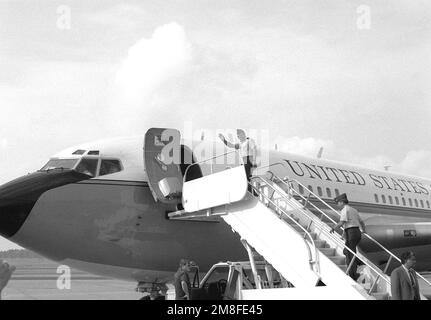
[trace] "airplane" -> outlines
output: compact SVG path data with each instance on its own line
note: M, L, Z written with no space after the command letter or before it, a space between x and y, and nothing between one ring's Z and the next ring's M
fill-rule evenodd
M197 163L184 180L199 178L210 170L201 161L207 158L201 151L208 146L215 147L216 152L227 149L220 141L192 141L180 140L181 161L167 166L159 152L166 144L160 138L165 128L150 128L144 136L112 139L88 143L66 149L51 157L41 169L0 186L0 235L19 245L65 265L95 274L151 285L167 283L171 280L181 258L189 258L197 262L202 270L209 270L212 265L220 261L236 261L249 260L239 238L225 222L216 220L198 221L169 220L167 214L181 209L181 185L190 162ZM275 175L298 180L330 205L335 206L333 198L342 193L347 193L351 205L359 211L367 227L367 233L397 254L407 250L415 251L417 258L417 271L431 270L431 180L384 171L379 171L334 161L312 158L274 150L268 150L268 161ZM365 241L359 247L378 263L384 263L385 259L377 247ZM215 164L216 171L225 168L225 164ZM306 196L308 191L298 186L298 191ZM309 198L318 207L322 203Z

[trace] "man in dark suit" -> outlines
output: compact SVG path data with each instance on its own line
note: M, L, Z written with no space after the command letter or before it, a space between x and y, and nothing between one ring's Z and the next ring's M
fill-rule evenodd
M391 276L391 286L392 300L420 300L419 285L417 278L416 273L413 268L416 263L416 258L413 252L409 251L411 252L406 252L401 255L401 259L402 265L392 271Z

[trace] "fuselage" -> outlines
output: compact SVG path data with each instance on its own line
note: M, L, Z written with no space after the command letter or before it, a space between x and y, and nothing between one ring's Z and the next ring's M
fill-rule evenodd
M143 137L132 137L95 142L67 149L52 157L52 161L67 160L71 168L46 170L10 182L0 188L0 233L14 242L59 262L94 273L120 278L145 282L163 282L170 278L181 258L187 258L197 261L202 270L208 270L212 264L226 260L236 261L246 259L247 255L236 234L223 222L175 221L167 220L167 212L176 210L174 205L155 201L149 183L143 157ZM418 268L427 269L431 268L431 219L431 180L395 174L387 171L376 171L327 160L309 158L282 152L269 151L270 170L278 176L293 178L298 180L331 205L336 193L347 193L352 206L357 208L365 220L369 233L390 248L396 250L411 248L417 252ZM84 172L76 173L83 159L94 160L95 168L91 176ZM29 184L40 191L36 192L27 190L20 195L20 187ZM13 219L12 210L20 217L11 227L5 228L6 223L11 226ZM107 165L118 166L113 174L108 171ZM208 157L196 152L195 161ZM24 198L26 206L19 205ZM194 144L207 143L201 141Z

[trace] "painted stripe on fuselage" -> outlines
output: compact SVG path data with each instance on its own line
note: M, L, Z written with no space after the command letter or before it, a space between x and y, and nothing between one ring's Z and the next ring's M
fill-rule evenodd
M431 220L431 210L423 208L416 208L396 206L392 205L376 204L350 201L350 205L355 207L361 213L385 215L399 216L417 218L423 218ZM91 179L83 181L77 183L82 184L89 184L112 185L132 186L149 187L148 182L144 181L115 180L95 179ZM330 210L318 200L311 198L310 201L312 203L320 209L325 209ZM336 203L331 199L323 199L325 202L336 210ZM295 200L300 200L301 197L295 196Z
M92 184L111 185L119 185L132 186L136 186L149 187L149 186L148 182L144 181L138 181L122 180L118 180L98 179L93 179L95 178L88 180L80 182L78 183L83 184Z

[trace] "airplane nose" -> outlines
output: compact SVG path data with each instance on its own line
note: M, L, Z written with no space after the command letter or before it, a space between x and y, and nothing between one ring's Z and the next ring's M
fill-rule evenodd
M0 235L9 238L16 234L24 223L40 196L47 191L68 184L84 180L89 179L89 176L72 170L57 169L53 170L35 172L11 181L1 186L0 187Z

